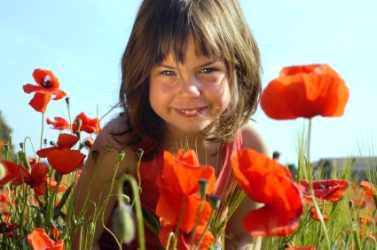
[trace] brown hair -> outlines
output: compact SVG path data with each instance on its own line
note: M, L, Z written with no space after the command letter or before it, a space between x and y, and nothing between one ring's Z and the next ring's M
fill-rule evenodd
M150 147L146 152L145 160L151 159L161 150L164 138L165 122L152 109L149 102L149 75L153 66L163 61L170 51L178 60L183 61L183 46L188 36L192 35L200 52L206 56L220 56L225 59L229 72L229 86L232 96L231 103L225 112L202 132L208 140L218 140L222 143L232 141L239 128L250 120L257 107L261 90L261 81L260 77L261 69L260 56L258 47L237 0L143 0L139 10L126 48L122 60L122 80L119 97L122 105L128 116L129 130L116 135L132 132L133 138L124 144L136 148L140 146L140 142L147 142Z

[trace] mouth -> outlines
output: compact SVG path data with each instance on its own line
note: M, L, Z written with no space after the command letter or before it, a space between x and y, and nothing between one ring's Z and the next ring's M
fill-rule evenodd
M175 109L177 113L185 117L195 117L200 115L207 109L204 107L200 108L186 109Z

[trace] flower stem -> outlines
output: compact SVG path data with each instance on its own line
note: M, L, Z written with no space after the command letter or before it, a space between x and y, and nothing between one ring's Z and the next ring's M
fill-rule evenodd
M200 216L202 212L204 204L204 199L201 199L200 205L198 211L194 227L191 233L190 248L191 249L194 243L195 237L196 229L198 225L200 220Z
M310 160L310 142L311 134L312 120L313 119L309 118L308 134L307 143L307 158L306 156L307 162L307 166L310 168L308 172L310 192L313 203L314 206L319 219L320 220L322 229L325 235L326 242L327 248L329 250L331 249L331 245L327 229L322 214L320 210L314 194L313 183L313 171Z
M40 149L42 149L43 141L44 126L44 114L42 111L42 127L41 132L40 145Z
M176 226L175 237L173 244L173 249L176 249L178 237L179 231L180 226L183 219L184 210L186 202L186 196L183 196L182 203L181 211L180 215L179 220Z

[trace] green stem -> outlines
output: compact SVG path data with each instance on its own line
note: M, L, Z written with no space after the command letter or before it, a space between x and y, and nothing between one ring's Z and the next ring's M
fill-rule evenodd
M132 192L134 200L135 210L137 222L138 237L139 243L139 249L141 250L145 250L145 239L144 232L143 217L142 212L141 203L139 195L139 190L138 185L135 179L135 178L130 175L123 175L120 179L122 184L124 181L128 181L131 185Z
M176 249L178 237L179 231L180 226L183 219L184 210L186 201L186 196L183 196L182 203L181 211L178 223L177 224L175 234L175 238L173 244L173 249Z
M307 158L307 164L309 167L308 175L310 191L311 197L317 214L321 224L322 229L325 235L326 242L328 250L331 250L331 245L329 237L327 228L317 202L314 194L313 183L313 171L310 160L310 143L312 124L312 120L313 119L309 118L309 122L307 140L307 155L306 160Z
M42 149L43 141L44 126L44 114L42 111L42 128L41 132L40 145L40 149Z
M198 225L200 220L200 216L202 212L204 204L204 200L202 197L200 204L197 215L194 227L191 233L190 248L191 249L194 243L195 237L196 229ZM212 215L211 216L212 218ZM208 226L208 223L207 224Z
M206 231L207 231L214 216L214 211L213 211L210 218L207 223L205 228L197 243L195 250L199 250L200 245L202 241L204 238ZM215 240L217 240L216 238Z

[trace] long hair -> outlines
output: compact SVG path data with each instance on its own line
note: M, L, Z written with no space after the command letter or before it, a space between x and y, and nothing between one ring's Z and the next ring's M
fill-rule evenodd
M201 132L208 141L217 140L221 143L232 141L239 128L250 120L252 114L256 111L261 91L261 70L260 55L258 47L237 0L143 0L139 10L126 48L122 60L122 79L119 96L120 102L128 116L129 129L116 135L132 133L131 139L123 143L136 149L143 142L147 142L148 149L143 160L151 159L161 151L164 140L165 122L152 109L149 100L149 77L152 67L162 62L171 52L178 61L183 61L183 47L189 35L193 36L198 51L206 56L215 56L224 58L229 72L229 86L232 98L227 110L217 119Z

